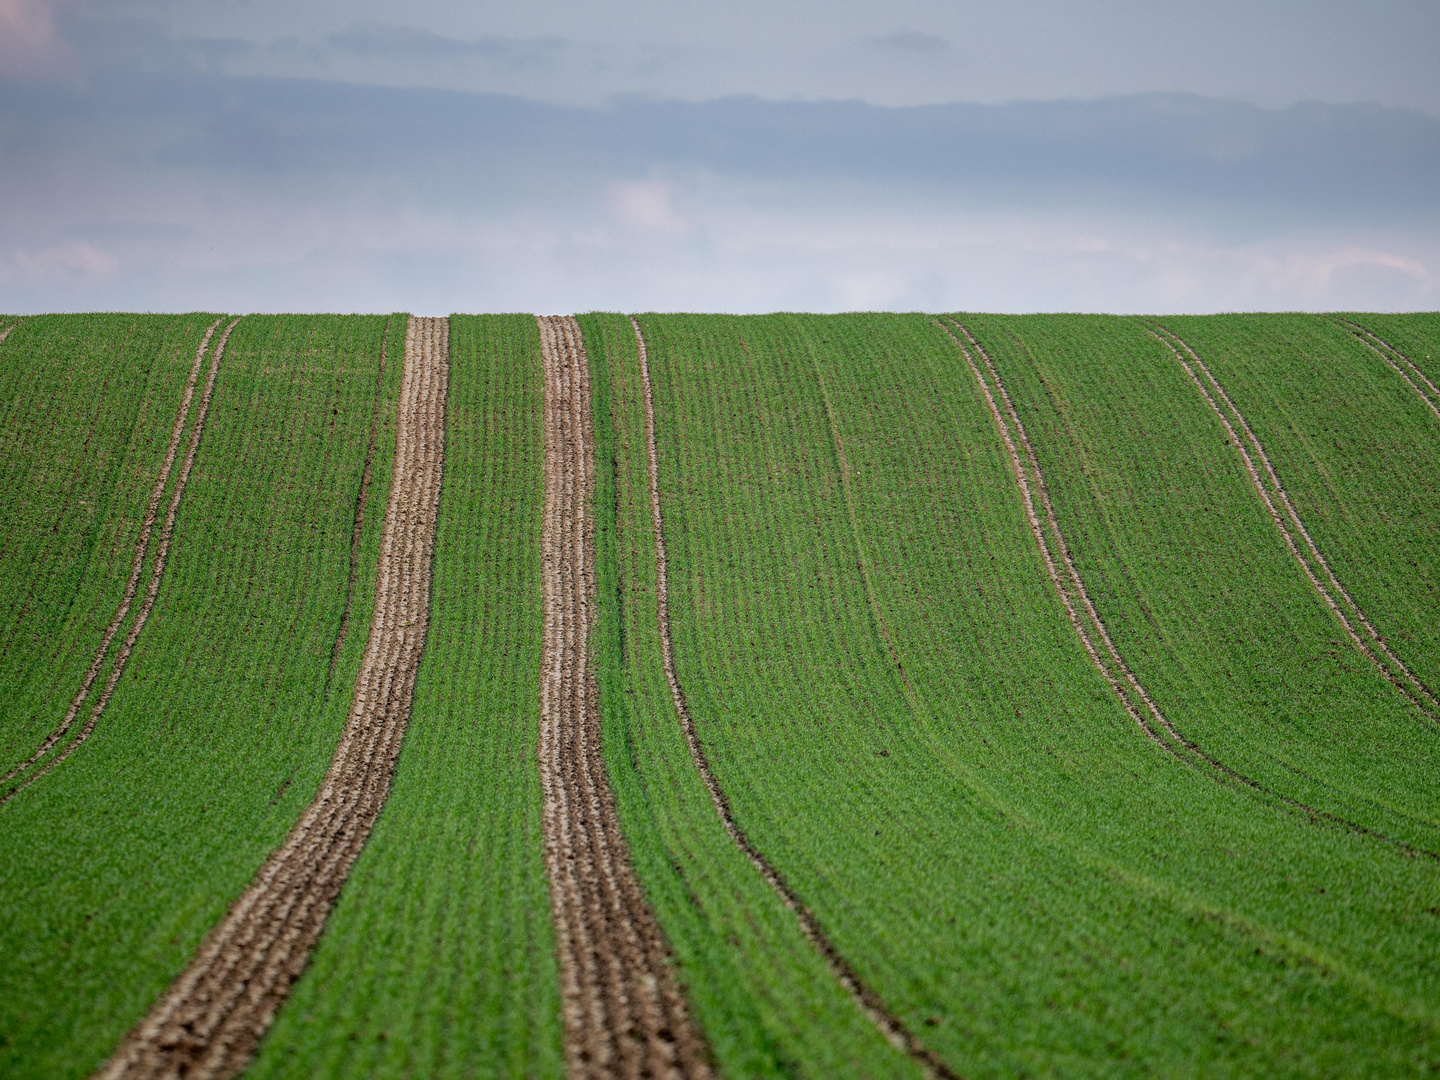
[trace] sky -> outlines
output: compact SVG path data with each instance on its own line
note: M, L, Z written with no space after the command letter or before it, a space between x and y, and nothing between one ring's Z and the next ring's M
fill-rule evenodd
M1433 62L1440 8L1433 0L1367 2L853 2L480 2L347 0L0 0L0 311L193 309L263 311L904 310L1191 312L1230 310L1440 309L1440 80Z

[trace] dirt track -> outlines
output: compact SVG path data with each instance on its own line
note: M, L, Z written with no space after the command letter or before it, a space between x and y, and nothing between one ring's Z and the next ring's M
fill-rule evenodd
M1312 818L1397 847L1407 854L1440 859L1440 853L1414 847L1370 828L1275 791L1224 763L1178 729L1159 707L1120 654L1083 581L1061 529L1037 455L996 365L975 337L962 324L951 320L941 323L959 347L981 389L1007 448L1030 526L1040 548L1047 571L1093 664L1108 682L1138 726L1153 741L1180 760L1209 769L1224 779ZM1035 508L1034 492L1038 492L1046 520L1043 526ZM974 357L978 356L991 381L987 381ZM1057 562L1051 546L1051 539L1062 558ZM1004 406L1003 414L995 399L997 392ZM1024 452L1023 459L1015 444L1017 437Z
M129 657L153 609L167 561L179 508L198 453L221 362L230 336L239 320L232 320L216 344L185 459L171 499L142 606L117 655L112 671L82 728L59 753L31 775L8 788L0 798L2 804L67 759L92 734L119 682ZM107 660L109 650L136 597L163 495L171 474L188 420L204 358L213 336L223 319L218 319L206 330L197 351L171 434L167 450L137 541L132 570L120 603L81 686L62 721L30 758L13 768L0 781L7 784L40 762L70 731Z
M545 499L543 535L544 632L539 750L546 854L562 979L567 1060L571 1077L711 1077L704 1040L693 1024L670 967L670 950L636 879L619 823L603 757L598 694L586 649L594 595L595 539L593 505L595 454L588 363L579 326L571 316L540 317L545 383Z
M631 317L637 343L646 408L646 436L652 514L655 537L658 610L664 668L675 705L693 759L730 838L797 917L806 936L827 961L834 975L891 1043L914 1059L930 1076L946 1080L960 1080L958 1076L942 1058L925 1046L872 988L868 986L825 933L817 918L737 823L725 793L711 767L691 714L675 665L668 602L668 564L661 507L654 401L646 343L638 320Z
M1378 355L1398 374L1425 403L1436 417L1440 419L1440 390L1410 358L1374 333L1361 325L1343 318L1339 320L1359 341Z
M1304 524L1256 434L1205 363L1180 337L1157 323L1152 334L1170 350L1220 420L1233 445L1238 449L1249 477L1291 553L1319 595L1372 665L1432 720L1440 723L1440 697L1417 677L1390 648L1373 624L1339 581ZM1236 430L1237 426L1245 435L1244 441Z
M1 345L13 330L14 330L18 323L13 323L0 330L0 343Z
M393 482L385 519L373 617L350 716L330 769L313 803L219 925L206 938L193 961L102 1070L100 1077L231 1077L243 1069L305 965L352 864L359 855L386 800L411 707L414 683L428 626L431 571L442 476L445 405L448 380L448 320L412 318L407 336Z

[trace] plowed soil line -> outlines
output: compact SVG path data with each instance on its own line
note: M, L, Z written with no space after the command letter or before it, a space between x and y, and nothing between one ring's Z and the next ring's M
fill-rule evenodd
M5 340L18 324L19 323L13 323L0 330L0 344L3 344Z
M668 603L668 561L661 508L654 400L646 343L638 320L632 318L639 356L646 407L646 437L652 513L655 534L658 611L664 667L675 706L682 724L692 758L728 835L797 918L806 937L825 958L835 976L887 1039L917 1062L929 1076L949 1080L959 1080L959 1075L937 1054L928 1048L888 1006L877 992L865 982L824 931L818 919L736 821L726 795L711 766L689 709L675 664Z
M1210 774L1311 818L1394 846L1407 855L1440 859L1440 853L1414 847L1383 833L1277 792L1215 757L1177 727L1161 709L1122 656L1089 593L1060 526L1038 457L994 361L967 328L953 320L940 322L955 341L977 381L1007 449L1030 527L1039 547L1046 570L1089 657L1145 735L1181 761L1214 771ZM1043 523L1035 507L1036 493L1044 513Z
M351 714L330 768L313 803L149 1016L136 1028L99 1075L108 1078L166 1077L209 1078L234 1076L244 1068L307 961L349 870L365 843L386 800L412 703L414 683L427 631L435 529L441 490L448 367L448 319L410 320L398 417L394 475L385 519L370 635L358 676Z
M671 968L669 947L636 878L620 826L603 756L597 684L586 653L595 592L595 532L593 506L595 451L588 362L579 325L571 316L539 317L544 369L545 495L543 541L544 633L539 750L546 856L562 978L567 1060L571 1077L712 1077L703 1036L692 1022Z
M1440 698L1403 663L1338 579L1306 527L1255 432L1202 359L1183 340L1160 324L1154 324L1152 335L1170 350L1221 422L1231 442L1238 450L1252 483L1289 550L1320 597L1370 663L1432 721L1440 722Z
M105 665L111 647L134 602L145 564L164 493L168 484L189 417L203 362L215 331L224 320L219 318L208 328L199 344L172 430L165 457L136 543L132 570L120 602L81 685L61 723L30 757L10 770L0 782L8 785L41 761L68 735ZM184 463L174 489L141 608L123 642L109 676L84 725L62 750L34 773L12 784L0 797L2 804L67 759L92 734L117 686L127 662L155 604L173 538L177 515L198 451L226 344L239 319L231 321L216 344Z
M1359 341L1378 355L1395 371L1426 404L1440 420L1440 390L1410 358L1368 329L1347 319L1339 320Z

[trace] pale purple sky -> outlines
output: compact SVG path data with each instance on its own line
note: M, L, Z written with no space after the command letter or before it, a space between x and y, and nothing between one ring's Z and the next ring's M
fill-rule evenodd
M0 0L0 311L142 309L469 311L891 309L1175 311L1440 307L1440 94L1432 53L1440 35L1440 3L986 3L894 2L512 3L232 0Z

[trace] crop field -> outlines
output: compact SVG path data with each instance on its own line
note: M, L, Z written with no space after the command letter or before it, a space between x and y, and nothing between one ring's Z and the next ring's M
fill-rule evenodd
M0 772L0 1077L1414 1077L1440 1075L1440 369L1440 315L1002 316L964 313L851 315L91 316L0 317Z

